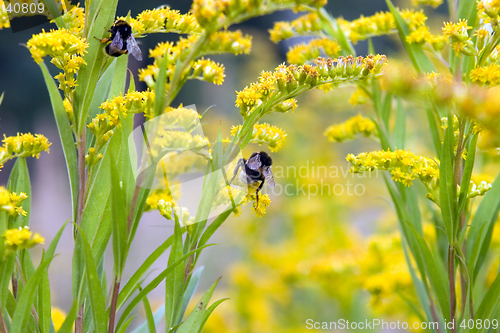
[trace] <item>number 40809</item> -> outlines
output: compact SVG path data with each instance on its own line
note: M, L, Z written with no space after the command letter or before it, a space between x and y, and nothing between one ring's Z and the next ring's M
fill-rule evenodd
M487 319L484 320L480 319L471 319L467 320L463 320L460 325L461 328L468 329L480 329L484 328L485 329L489 329L491 328L496 330L499 326L498 320L496 319L491 320Z
M6 7L6 11L9 13L20 14L40 14L44 13L45 9L43 3L29 3L31 4L25 3L17 3L11 4L13 3L8 3Z

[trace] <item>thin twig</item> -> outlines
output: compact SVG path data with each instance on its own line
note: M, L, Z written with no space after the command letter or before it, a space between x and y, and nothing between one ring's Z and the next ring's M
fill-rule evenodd
M80 226L82 220L84 208L85 196L85 189L86 185L85 180L85 154L86 146L85 148L86 136L86 131L83 131L78 143L78 178L79 186L77 218L76 225ZM76 229L75 234L76 236Z
M75 324L75 333L82 333L83 331L83 327L84 309L84 304L83 302L78 313L77 318Z
M120 283L120 278L116 277L114 283L113 289L112 298L110 309L110 316L108 329L108 333L114 333L114 328L116 312L118 296L119 295Z
M431 313L435 322L439 322L438 319L437 312L433 301L431 299L430 304ZM441 333L442 331L439 325L437 325L437 329L438 333Z

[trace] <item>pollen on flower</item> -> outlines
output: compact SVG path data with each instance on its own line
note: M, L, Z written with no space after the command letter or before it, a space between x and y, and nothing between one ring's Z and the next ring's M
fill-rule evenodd
M3 235L5 247L4 250L4 257L8 256L18 250L23 249L28 249L38 244L44 244L44 238L37 233L34 233L26 226L12 229L7 229Z
M324 133L330 142L340 142L354 138L356 134L360 133L367 137L376 134L376 129L375 125L373 121L360 115L356 115L358 116L353 117L346 121L346 122L328 127Z
M19 194L13 192L9 192L4 186L0 186L0 211L5 211L10 215L14 217L18 217L20 215L26 216L27 212L22 209L21 205L24 200L28 198L26 194L22 192Z
M23 158L30 157L34 157L38 158L41 152L45 151L49 153L49 148L51 144L45 136L38 134L33 135L30 133L21 134L19 133L15 136L10 136L8 137L4 135L3 144L0 148L0 164L2 164L6 161L10 159L19 157Z
M298 35L309 35L321 31L322 27L321 21L319 17L316 13L308 13L290 22L275 22L273 29L269 30L271 42L272 41L276 43L282 40Z
M77 54L82 56L88 46L84 39L76 36L71 32L65 29L60 29L56 30L51 30L49 33L42 30L43 32L35 35L29 40L27 44L32 56L37 63L40 63L44 57L48 55L53 58L61 58L67 55L73 55Z
M259 199L258 203L259 204L255 203L252 208L252 212L258 217L263 217L266 213L267 207L271 204L271 200L267 194L259 195ZM251 200L255 200L254 198L254 194L251 195Z
M283 144L286 139L287 135L283 130L275 126L272 126L266 123L262 123L258 124L255 124L253 130L250 142L251 143L262 145L263 144L267 144L272 152L277 152L281 148ZM241 125L232 127L231 131L231 135L234 136L241 129Z
M341 49L338 43L327 38L323 38L321 39L314 39L306 44L304 43L291 47L287 53L287 61L291 64L303 64L309 60L313 60L321 56L321 52L328 57L335 57L339 55Z

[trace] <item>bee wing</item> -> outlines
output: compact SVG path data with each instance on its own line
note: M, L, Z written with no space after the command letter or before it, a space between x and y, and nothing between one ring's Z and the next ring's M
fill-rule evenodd
M123 40L120 35L119 31L117 31L114 38L109 46L111 53L117 53L122 50L123 46Z
M275 184L273 174L272 175L271 167L263 167L263 174L270 188L274 188Z
M260 156L259 154L255 154L255 155L249 158L247 162L247 166L251 169L254 170L258 170L262 165L261 161L260 160Z
M135 39L131 34L127 40L127 49L129 53L133 55L136 60L141 61L142 61L142 54L141 50L138 45Z

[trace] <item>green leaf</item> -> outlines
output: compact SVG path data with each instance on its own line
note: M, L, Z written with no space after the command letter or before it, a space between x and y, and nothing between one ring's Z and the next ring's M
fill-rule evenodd
M73 217L76 221L78 190L78 179L77 158L73 134L62 100L57 87L45 64L43 61L40 65L50 97L52 107L58 130L67 166L73 206Z
M106 332L108 319L107 317L105 297L102 288L98 275L94 256L93 255L87 238L82 229L77 226L79 230L78 236L81 240L84 248L85 260L86 282L89 293L88 292L93 319L93 324L97 331L98 332Z
M116 276L121 277L124 268L126 257L126 249L128 237L127 217L126 213L128 210L126 201L125 203L124 191L122 187L122 182L120 178L122 169L116 164L115 158L111 155L111 187L112 217L112 243L113 247L114 269Z
M157 327L160 323L164 316L164 305L163 305L158 309L157 309L153 316L154 322L155 327ZM139 327L135 329L132 333L150 333L148 329L148 323L149 322L145 321Z
M438 129L438 125L437 125L435 113L437 113L436 111L432 109L435 106L431 106L431 102L430 101L426 103L426 111L428 119L430 129L436 154L436 156L440 156L441 154L441 142L440 133Z
M475 315L475 318L486 319L499 318L494 315L498 309L500 302L500 274L498 274L495 280L490 288L484 297ZM482 333L487 331L483 325L483 329L479 329L475 327L470 332L478 332Z
M7 186L7 188L10 192L14 192L18 194L23 193L27 194L28 198L27 198L22 202L21 207L27 212L27 216L24 216L21 214L16 218L13 225L8 227L10 228L27 226L29 223L31 200L31 187L29 174L25 158L18 158L10 174Z
M461 213L465 207L468 200L467 196L469 191L471 178L474 164L475 160L476 147L478 139L478 134L475 134L472 138L471 142L467 148L467 156L466 160L462 179L461 184L458 204L459 208L459 213Z
M47 267L48 267L52 259L52 257L45 259L38 267L32 277L28 280L26 285L22 293L18 298L18 300L14 314L12 320L11 326L10 333L24 333L28 324L30 318L30 314L37 294L39 284Z
M51 319L51 308L50 287L48 273L46 270L42 275L40 284L38 290L38 303L36 307L39 319L39 323L40 329L42 333L49 333L50 329Z
M449 290L447 287L446 270L439 262L435 260L433 255L424 239L410 223L406 224L409 228L408 230L413 236L415 241L416 248L424 260L423 261L425 265L426 272L438 303L445 318L448 322L450 319Z
M177 333L186 333L199 332L203 327L206 321L204 317L211 313L207 310L208 303L210 300L217 285L220 280L220 277L207 291L202 297L188 317L180 326L177 331Z
M476 25L477 13L477 3L474 1L459 1L458 6L458 19L465 19L468 21L468 25L473 27Z
M54 20L58 28L66 28L65 20L61 17L61 13L55 0L42 0L42 2L48 10L48 11Z
M166 79L167 57L163 57L160 61L159 68L159 72L156 80L155 91L155 99L154 103L153 112L154 117L158 116L162 114L165 103L166 95L165 93L166 89Z
M119 294L117 305L117 309L120 309L127 300L132 294L137 287L138 283L141 278L151 266L171 245L173 240L173 234L154 251L149 256L143 263L135 272L129 279L126 284L122 289Z
M400 38L415 68L419 74L426 72L431 72L436 71L432 63L426 55L423 50L421 46L413 43L411 44L407 43L406 38L410 33L410 30L408 25L399 12L394 6L390 0L385 0L394 18L395 24L400 36Z
M110 36L106 29L110 27L114 21L117 3L118 0L113 0L105 1L101 0L102 6L100 10L95 10L96 19L94 21L92 13L90 13L91 22L89 22L87 38L89 45L85 54L84 59L87 65L83 66L79 71L77 81L74 98L75 104L74 106L75 126L77 136L85 130L86 123L99 78L106 61L109 59L102 50L103 46L97 38L101 39ZM92 11L96 7L91 6Z
M185 263L181 265L177 265L173 272L173 276L165 281L165 311L166 327L169 328L175 325L179 316L181 308L185 281ZM168 266L171 266L183 256L183 251L182 232L178 221L175 221L173 240L172 247L168 262Z
M453 117L450 113L448 116L448 127L445 132L445 136L440 158L440 168L439 172L440 176L440 205L442 217L449 243L452 244L455 236L456 228L455 224L457 222L457 207L455 183L454 179L453 162L454 157L453 148L454 133L453 132Z
M134 318L133 316L129 318L120 328L115 331L117 333L125 333L133 318Z
M405 146L406 123L406 114L403 108L403 106L401 101L398 97L397 101L396 112L396 121L394 129L393 138L394 147L402 150Z
M384 124L385 128L389 128L389 123L392 111L392 94L388 91L385 96L385 97L382 109L382 117Z
M466 257L468 266L470 272L474 272L474 277L477 276L482 263L480 259L481 248L489 248L491 233L498 216L500 209L500 176L497 177L490 190L486 193L474 215L466 242Z
M201 333L209 317L218 306L223 302L227 300L229 300L229 298L223 298L225 299L221 299L215 302L206 310L201 324L199 328L198 333Z
M186 290L185 290L181 309L177 325L181 323L182 319L183 318L189 303L191 300L198 286L202 271L205 267L201 266L193 273L187 286Z
M72 333L73 331L73 326L77 315L77 311L78 305L76 300L74 300L71 308L62 325L58 331L56 332L59 333Z
M147 297L146 295L143 299L144 309L145 309L146 319L148 330L149 333L156 333L156 326L152 311Z
M14 271L15 265L15 256L11 255L5 259L0 261L0 304L2 308L6 308L7 297L10 292L9 288L12 275Z
M189 252L177 260L173 263L168 265L166 269L164 270L136 295L130 302L124 310L116 327L117 331L125 321L128 315L132 312L136 305L140 303L143 297L147 295L159 285L165 278L167 283L168 281L167 277L175 271L177 267L182 267L184 266L179 264L183 263L190 256L207 247L214 245L215 244L210 244L205 246Z

